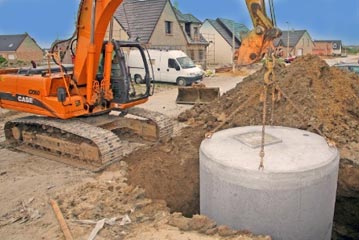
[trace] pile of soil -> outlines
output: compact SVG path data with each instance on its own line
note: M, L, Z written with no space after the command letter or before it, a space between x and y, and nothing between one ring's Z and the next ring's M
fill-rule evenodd
M129 165L129 183L142 186L146 191L147 198L155 199L165 199L172 211L181 211L185 215L197 214L199 210L199 167L198 150L206 132L212 131L219 125L223 125L220 129L251 125L260 125L262 120L262 104L259 97L263 86L264 68L249 77L221 97L218 101L208 105L197 105L183 113L179 116L179 120L191 125L186 128L169 142L160 144L149 149L144 149L131 154L126 160ZM307 56L297 59L288 67L277 64L275 70L275 78L286 97L275 104L273 125L278 125L303 129L315 132L318 128L326 137L335 142L341 152L341 163L338 194L339 199L347 198L354 199L354 205L359 206L359 137L358 133L359 125L359 77L353 73L345 72L334 67L330 67L318 57L312 56ZM335 217L346 219L346 223L336 222L336 229L339 235L345 235L358 236L359 212L349 207L342 208L337 206L337 209L344 209L350 213L351 219L347 217ZM229 119L227 118L241 106L241 110ZM344 211L336 212L336 216L349 213ZM272 116L270 108L267 116ZM342 230L344 225L346 230Z

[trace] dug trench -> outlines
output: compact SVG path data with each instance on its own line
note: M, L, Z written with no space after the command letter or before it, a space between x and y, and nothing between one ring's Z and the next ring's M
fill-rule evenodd
M333 232L333 239L359 239L359 137L358 133L359 125L359 77L352 73L344 72L334 67L330 67L318 57L306 56L297 59L289 66L277 64L275 68L275 79L285 95L275 105L275 109L269 109L268 116L273 111L273 125L277 125L298 128L318 133L318 129L327 138L334 142L340 151L341 158ZM207 105L196 105L191 109L179 114L178 121L185 122L189 125L171 140L165 143L160 143L150 148L137 151L129 155L125 160L128 164L129 184L143 186L149 199L164 199L172 212L181 212L187 217L199 213L199 147L206 133L221 125L220 129L251 125L260 125L262 117L262 105L260 98L264 73L263 69L245 79L234 88L226 93L217 101ZM116 164L111 170L116 170ZM236 112L240 106L240 111Z

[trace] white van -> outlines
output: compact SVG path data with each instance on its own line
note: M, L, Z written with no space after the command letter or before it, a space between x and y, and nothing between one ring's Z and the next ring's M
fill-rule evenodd
M155 81L176 83L177 85L184 86L189 85L195 82L202 80L204 74L202 70L196 66L193 62L183 51L175 50L154 50L148 49L149 56L146 56L150 69L151 78ZM133 78L137 84L143 81L145 72L141 57L138 50L131 50L128 57L128 67L132 78ZM151 65L152 65L154 76L152 74Z

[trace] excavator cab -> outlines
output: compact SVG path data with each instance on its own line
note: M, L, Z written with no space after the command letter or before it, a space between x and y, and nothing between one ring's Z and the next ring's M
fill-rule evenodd
M148 98L151 94L151 90L152 86L150 80L149 67L146 59L145 54L146 49L138 42L123 41L112 41L114 48L111 54L111 63L110 86L113 96L112 102L119 104L126 104L140 100ZM134 80L131 74L130 67L128 64L128 60L130 51L136 51L139 56L140 54L142 61L142 71L144 71L144 77L143 82L146 84L139 86L138 84L134 84ZM106 46L107 42L104 42L102 50L100 57L99 66L96 75L96 79L100 84L104 78L105 61L104 61L106 53Z

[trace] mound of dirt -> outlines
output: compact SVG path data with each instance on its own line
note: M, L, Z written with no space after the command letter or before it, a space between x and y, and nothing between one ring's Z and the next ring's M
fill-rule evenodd
M206 132L211 131L223 123L222 129L250 125L260 125L262 117L262 105L260 98L263 82L264 68L249 77L225 94L216 102L206 105L196 105L191 109L184 112L178 117L179 121L187 122L190 126L182 130L182 133L167 143L138 151L126 159L129 165L129 183L140 185L145 188L147 197L154 199L165 199L172 211L180 211L187 215L198 213L199 207L199 171L198 150ZM273 125L278 125L303 129L315 132L318 128L325 136L335 142L341 152L341 167L339 181L338 197L349 197L359 199L359 137L358 133L359 125L359 77L352 73L344 72L334 67L330 67L318 57L312 56L306 56L295 60L290 66L276 65L275 76L281 89L286 96L276 103L273 112ZM350 229L358 229L359 218L358 213L352 213L353 219ZM230 118L227 118L236 111L240 105L240 110ZM272 109L269 109L268 116L272 115ZM346 174L355 174L350 177ZM271 101L269 96L269 107Z

